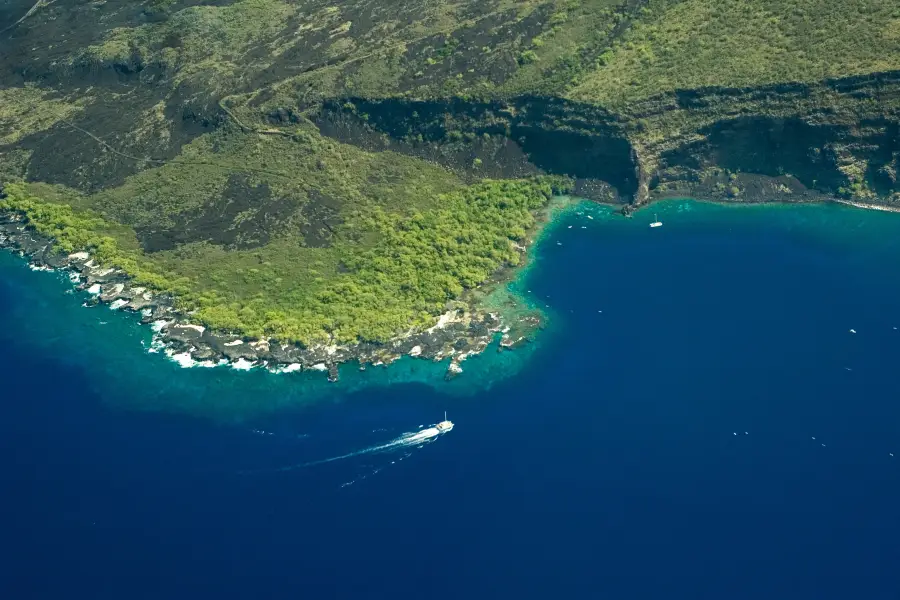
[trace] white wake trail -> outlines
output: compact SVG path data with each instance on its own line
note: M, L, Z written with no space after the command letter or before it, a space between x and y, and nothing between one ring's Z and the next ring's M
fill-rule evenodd
M415 446L434 439L441 433L436 427L431 427L417 432L412 432L406 433L385 444L377 445L343 455L306 463L280 470L285 470L293 468L300 468L333 462L363 455L390 451L410 446Z
M242 473L277 472L285 472L338 461L365 455L391 452L396 450L418 446L434 441L442 432L435 425L415 432L407 432L386 443L375 445L359 450L345 454L328 458L276 468L253 471Z

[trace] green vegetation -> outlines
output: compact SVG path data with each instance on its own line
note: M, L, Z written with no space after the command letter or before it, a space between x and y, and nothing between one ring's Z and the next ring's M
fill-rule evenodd
M0 88L0 147L14 144L26 135L44 131L60 121L78 112L80 107L89 97L67 102L61 98L53 98L54 94L48 90L43 90L33 85L27 85L23 87Z
M818 81L826 78L896 69L900 68L900 35L896 35L900 14L900 4L892 0L846 1L842 0L709 0L652 0L640 20L597 59L598 68L569 93L573 98L595 102L618 104L671 90L711 86L742 87L793 81Z
M290 232L308 222L311 201L328 203L329 209L340 212L344 206L376 205L392 211L427 207L439 195L463 185L458 178L443 168L391 152L366 152L354 146L324 138L308 123L301 123L279 136L246 135L233 131L221 131L198 138L183 148L179 156L161 166L140 172L126 179L123 185L104 190L92 196L89 206L101 211L108 217L140 229L149 228L160 230L177 228L195 213L202 220L204 212L229 203L247 205L236 220L265 219L265 212L273 209L272 203L280 203L281 224ZM255 204L247 202L246 195L255 188L267 189L265 197ZM246 180L242 188L228 191L236 176Z
M285 21L297 14L297 6L280 0L242 0L233 4L221 7L211 6L195 6L174 12L168 19L136 27L123 27L112 30L101 43L89 46L81 53L70 58L72 63L129 64L139 61L144 64L156 63L175 73L174 84L192 78L201 78L209 85L221 86L233 84L233 78L244 72L265 68L276 55L298 39L282 39L278 36L283 30ZM308 30L327 28L339 22L339 12L326 10L311 18L317 18L317 25L309 25ZM248 63L248 52L255 45L270 45L269 52L258 54ZM150 6L154 12L164 8L159 1Z
M4 196L0 201L0 210L14 211L25 216L28 224L41 234L53 238L57 247L63 252L72 253L88 249L99 263L121 269L129 274L136 282L161 291L190 294L189 282L183 278L168 278L153 269L152 265L135 251L128 251L116 239L129 236L129 228L108 221L91 211L75 211L71 206L49 203L30 195L23 184L6 183L3 187Z
M121 268L139 283L175 296L183 310L196 311L196 319L214 328L305 343L323 342L384 341L411 327L429 325L450 300L461 298L465 291L485 282L501 266L518 264L520 255L514 244L523 239L534 224L534 214L546 204L553 192L549 179L514 182L487 182L436 197L437 208L402 215L377 208L352 214L341 228L341 240L328 248L306 249L285 238L253 252L226 252L202 243L173 253L147 254L134 246L133 233L89 210L74 211L70 206L46 203L30 195L22 184L6 184L0 208L25 214L30 226L55 239L63 252L89 250L101 264ZM231 278L237 275L243 279L238 286Z

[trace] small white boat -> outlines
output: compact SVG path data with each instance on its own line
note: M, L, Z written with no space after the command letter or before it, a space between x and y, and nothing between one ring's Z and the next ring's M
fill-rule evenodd
M654 217L655 221L650 224L651 229L652 228L660 227L664 224L662 222L658 220L658 215L655 214Z
M452 422L447 419L446 411L445 410L444 420L438 423L435 427L440 433L444 433L448 432L453 429L454 425Z

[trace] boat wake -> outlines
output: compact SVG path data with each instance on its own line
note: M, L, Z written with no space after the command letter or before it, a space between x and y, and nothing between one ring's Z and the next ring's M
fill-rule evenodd
M329 463L369 454L387 453L406 448L414 447L434 441L443 432L434 426L415 432L405 433L391 441L383 444L371 446L367 448L342 455L277 469L279 471L283 471Z
M379 472L389 464L393 464L411 456L413 450L435 441L439 437L452 429L452 423L446 420L435 425L412 432L405 433L385 443L373 445L365 448L337 456L279 467L238 472L244 474L287 472L350 459L363 456L401 454L389 463L383 463L379 465L365 465L371 470L365 474L345 483L340 487L345 487Z

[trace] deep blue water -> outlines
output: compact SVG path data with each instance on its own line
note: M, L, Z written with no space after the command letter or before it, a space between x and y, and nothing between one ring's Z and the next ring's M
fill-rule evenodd
M900 321L900 216L829 207L728 209L675 201L658 210L665 227L649 230L650 214L627 221L600 211L566 216L547 236L522 287L556 315L531 352L489 354L464 364L467 373L451 385L401 382L436 376L444 369L413 360L362 375L346 369L341 384L327 385L318 378L179 368L140 349L148 334L130 318L102 308L84 309L57 274L33 273L12 256L0 255L0 468L4 482L0 515L0 598L403 598L587 597L618 598L897 598L900 521ZM457 427L431 444L285 471L274 470L383 443L435 421L446 408Z

